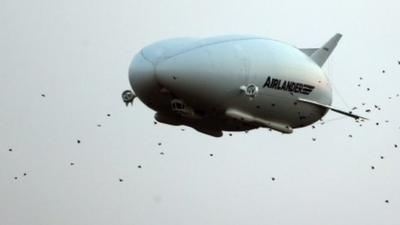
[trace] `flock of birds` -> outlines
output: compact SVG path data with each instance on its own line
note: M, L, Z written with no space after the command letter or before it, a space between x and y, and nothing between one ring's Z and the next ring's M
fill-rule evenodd
M371 113L373 109L379 111L381 111L381 107L377 105L373 105L373 107L366 107L367 105L364 101L360 104L365 107L365 112L367 113ZM271 182L276 182L278 178L274 177L270 177ZM76 144L81 144L83 140L79 139L76 139ZM350 110L355 111L353 110L358 110L360 107L355 106ZM124 182L124 178L118 178L117 181L120 182ZM373 165L371 165L369 169L374 170L377 168ZM400 146L396 143L392 145L396 149ZM70 167L75 165L74 161L69 163ZM19 179L18 175L13 177L14 181ZM143 166L141 165L137 165L138 170L143 168ZM25 172L21 175L24 177L28 175L28 174L29 173ZM382 160L386 158L382 154L379 158ZM214 153L209 153L209 157L214 157ZM381 70L382 74L386 74L386 70ZM359 77L360 82L365 79L363 77ZM358 87L362 87L362 83L358 83L357 85ZM45 98L47 94L41 94L41 97ZM322 120L321 121L321 125L325 124L326 121ZM317 127L313 124L310 128L314 129ZM163 144L159 141L156 145L160 146ZM8 150L9 152L13 152L13 148L9 148ZM375 122L376 127L377 126L381 125L380 124L379 122ZM314 136L312 139L313 142L317 141L317 140ZM367 86L366 91L370 91L372 89L368 87ZM399 99L400 94L396 94L395 97ZM389 199L385 199L385 203L389 203ZM97 127L102 127L102 125L97 123ZM350 134L348 134L348 137L350 138L354 137ZM165 154L162 150L159 154L163 155ZM110 113L106 114L107 117L111 117ZM228 136L233 136L233 134L229 132ZM385 120L385 123L389 123L389 120ZM154 125L158 125L156 121L154 121ZM181 127L181 131L185 131L185 129ZM389 96L388 99L392 99L392 96ZM359 126L362 126L362 123L359 123ZM400 65L400 61L396 62ZM363 122L363 120L360 121Z

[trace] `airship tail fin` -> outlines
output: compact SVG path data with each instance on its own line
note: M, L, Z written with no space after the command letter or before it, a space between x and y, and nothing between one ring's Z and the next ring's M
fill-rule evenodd
M338 33L335 35L326 43L320 48L311 54L310 57L314 62L320 66L324 66L323 65L326 61L335 48L342 36L340 33Z
M298 49L300 50L305 54L310 57L314 52L318 50L318 48L301 48L303 49Z

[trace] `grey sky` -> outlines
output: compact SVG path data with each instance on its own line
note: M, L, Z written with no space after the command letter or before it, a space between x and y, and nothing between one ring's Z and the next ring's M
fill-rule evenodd
M399 98L400 66L397 62L400 58L398 22L399 1L286 1L236 1L230 0L178 1L145 0L121 1L88 0L52 1L20 1L2 0L0 10L0 224L9 225L86 224L195 225L214 224L227 225L262 224L293 225L400 224L400 148L395 149L394 144L400 144ZM146 45L161 39L183 36L204 37L225 34L253 34L281 40L300 47L319 47L337 32L343 33L344 37L324 68L335 85L334 105L346 109L356 106L361 109L357 112L371 119L361 127L353 121L333 113L327 115L325 124L296 130L291 136L259 129L248 133L234 133L218 139L201 134L190 128L153 124L153 112L137 100L132 107L125 108L120 98L121 91L129 88L127 70L133 55ZM381 112L373 108L375 104L381 107ZM76 142L77 138L83 140L79 146Z

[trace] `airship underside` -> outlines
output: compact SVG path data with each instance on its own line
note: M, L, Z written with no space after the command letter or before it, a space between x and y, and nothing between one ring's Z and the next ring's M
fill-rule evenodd
M300 49L278 41L264 38L248 36L226 36L201 39L181 38L162 41L144 48L134 57L129 69L129 80L133 90L123 92L123 99L127 104L137 97L147 106L156 111L155 119L160 122L173 125L187 125L203 133L218 137L222 135L222 131L245 131L262 127L285 133L291 133L293 129L307 126L321 119L329 109L357 119L362 117L332 107L332 90L330 82L321 67L334 49L340 38L341 34L337 34L319 49Z

